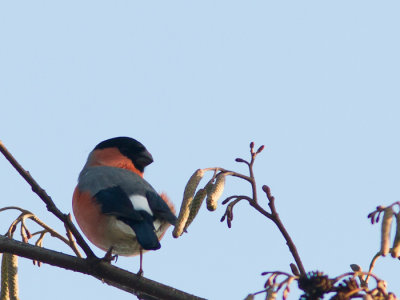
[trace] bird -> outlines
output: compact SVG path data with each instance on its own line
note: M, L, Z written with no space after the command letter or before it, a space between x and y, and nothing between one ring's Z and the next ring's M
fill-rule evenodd
M126 256L140 255L140 266L138 274L143 275L142 257L144 251L160 249L160 241L170 225L175 225L176 219L174 206L165 193L158 194L155 190L143 177L145 167L153 162L153 157L143 144L131 137L115 137L101 142L91 151L83 168L78 177L78 183L73 193L72 206L75 218L82 231L91 243L106 252L104 260L110 261L119 255Z

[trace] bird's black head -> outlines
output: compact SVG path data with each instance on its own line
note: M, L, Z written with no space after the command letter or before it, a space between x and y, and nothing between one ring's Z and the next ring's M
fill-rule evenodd
M93 150L99 150L109 148L117 148L122 154L130 159L133 163L136 168L141 172L143 172L145 167L153 162L152 156L147 150L143 144L132 138L126 137L115 137L117 138L112 138L104 141L98 144Z

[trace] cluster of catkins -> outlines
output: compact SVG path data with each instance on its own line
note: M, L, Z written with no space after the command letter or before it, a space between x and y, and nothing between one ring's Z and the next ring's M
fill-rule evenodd
M183 234L194 219L198 212L205 198L206 198L207 208L208 210L213 211L217 209L217 202L223 193L225 182L226 173L222 172L215 176L202 188L195 192L206 171L210 171L213 169L197 169L190 178L184 190L183 199L179 214L178 219L173 232L173 236L177 238Z

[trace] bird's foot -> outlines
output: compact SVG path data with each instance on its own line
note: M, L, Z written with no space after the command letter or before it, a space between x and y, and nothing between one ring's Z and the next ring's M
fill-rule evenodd
M137 273L138 276L142 277L143 275L143 270L141 267Z
M115 260L116 263L118 259L118 255L117 254L113 255L112 253L113 247L110 247L110 248L106 253L104 257L101 259L104 261L110 263Z

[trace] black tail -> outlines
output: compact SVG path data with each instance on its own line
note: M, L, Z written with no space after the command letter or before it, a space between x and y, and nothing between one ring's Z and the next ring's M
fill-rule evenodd
M143 220L139 222L128 219L122 219L125 223L129 225L134 231L137 239L140 245L146 250L155 250L160 249L161 245L160 244L157 236L154 230L154 227L152 217L145 212L140 212L144 218ZM143 216L147 214L149 216Z

